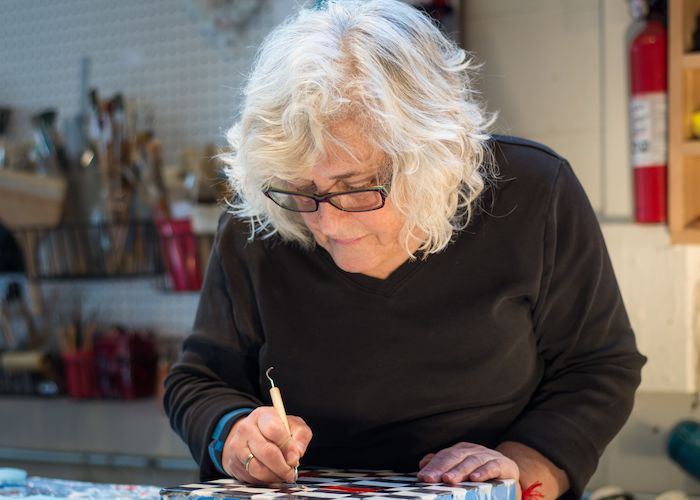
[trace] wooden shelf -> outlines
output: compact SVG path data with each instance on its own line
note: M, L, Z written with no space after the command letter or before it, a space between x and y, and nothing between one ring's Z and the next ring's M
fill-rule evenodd
M700 244L700 218L697 218L689 223L686 227L678 231L673 232L671 235L672 243L676 244Z
M28 470L33 475L100 482L140 484L180 484L184 481L197 481L198 469L185 444L172 430L161 408L161 401L154 398L131 400L72 400L65 398L44 398L25 396L0 396L0 456L0 467L17 467Z
M686 53L682 58L682 67L685 69L700 69L700 52L695 52L693 53Z
M692 156L700 156L700 139L693 140L687 140L682 143L682 151L683 155Z
M672 0L669 4L668 53L668 80L669 84L668 101L668 189L669 225L672 243L685 243L700 244L700 139L689 139L692 116L700 105L700 52L689 52L695 27L695 21L700 12L700 0Z
M159 458L192 460L187 447L170 428L167 418L161 410L161 402L155 398L128 400L104 399L71 400L67 398L46 398L3 395L0 400L3 410L0 414L0 429L14 429L10 432L0 433L0 449L24 449L47 450L58 452L72 452L114 454Z

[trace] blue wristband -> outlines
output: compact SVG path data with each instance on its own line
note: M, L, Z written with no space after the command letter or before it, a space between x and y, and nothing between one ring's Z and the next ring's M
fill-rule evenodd
M232 427L238 419L251 413L254 410L250 408L242 408L230 412L226 414L220 419L215 428L212 436L212 440L208 447L209 455L216 468L223 474L227 475L222 465L222 455L223 447Z

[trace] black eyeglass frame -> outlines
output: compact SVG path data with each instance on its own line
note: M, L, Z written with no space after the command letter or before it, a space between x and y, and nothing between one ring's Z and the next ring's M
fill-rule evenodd
M318 195L311 193L291 191L275 188L267 188L263 190L263 194L273 201L277 205L284 209L300 213L312 213L318 211L320 203L328 203L338 210L352 213L367 212L377 210L383 208L389 193L387 185L355 189L346 191L334 192L330 192L323 195ZM361 192L379 192L381 199L381 205L370 209L350 210L339 206L332 202L334 197ZM300 210L281 205L273 197L270 193L277 193L304 197L315 201L315 206L313 210Z

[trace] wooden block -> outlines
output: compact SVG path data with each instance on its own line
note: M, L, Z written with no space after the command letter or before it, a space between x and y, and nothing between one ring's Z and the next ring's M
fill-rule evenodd
M55 177L49 177L16 171L0 170L0 221L6 226L12 229L28 226L53 226L58 224L62 214L67 184L66 179Z

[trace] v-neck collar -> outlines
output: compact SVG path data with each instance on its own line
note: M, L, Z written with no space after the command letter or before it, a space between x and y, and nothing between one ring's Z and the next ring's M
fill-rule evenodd
M383 279L377 278L359 273L346 272L337 266L332 257L322 246L316 245L315 251L319 256L324 265L337 275L341 276L345 281L368 292L375 293L386 296L393 294L397 289L421 267L424 262L420 254L414 259L408 259L390 274L387 278Z

